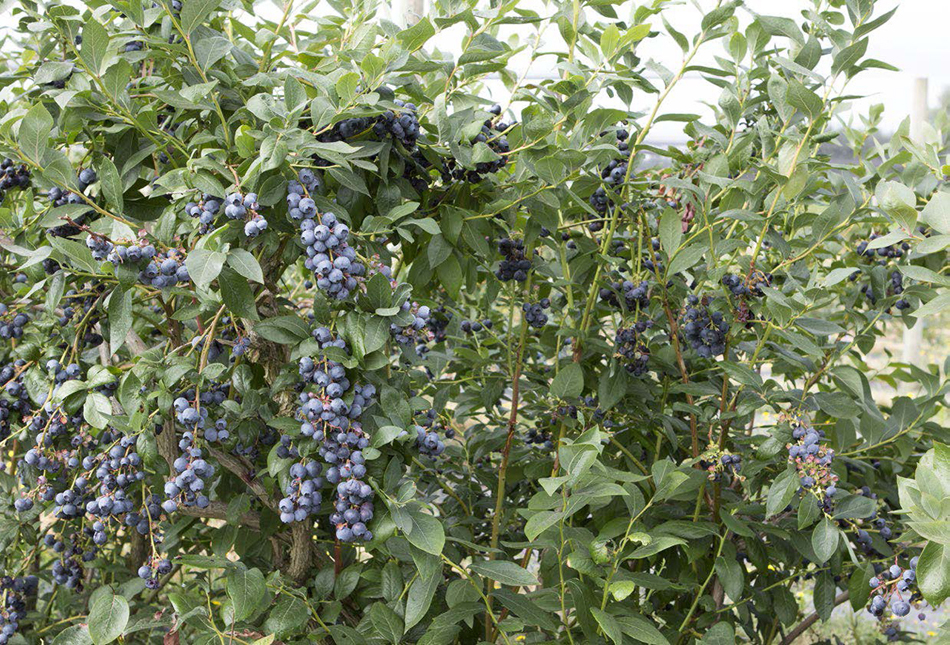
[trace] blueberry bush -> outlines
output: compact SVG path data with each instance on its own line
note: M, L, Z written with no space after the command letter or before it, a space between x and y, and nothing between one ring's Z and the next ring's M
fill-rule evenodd
M737 1L706 2L693 34L667 17L664 0L629 5L591 0L542 4L441 0L408 29L382 18L375 0L281 3L272 21L237 0L94 0L82 6L24 0L12 9L0 76L0 437L4 502L0 507L0 644L423 643L791 643L839 605L877 623L882 640L910 639L903 617L929 612L950 594L950 433L944 428L947 366L906 364L892 355L900 331L950 307L947 124L940 119L912 139L906 124L888 138L879 132L881 110L849 114L849 81L868 69L890 67L873 57L873 33L892 16L868 0L813 0L796 20L757 14ZM701 82L710 99L706 115L670 113L665 101L687 75ZM663 122L681 128L688 145L663 149L650 134ZM514 57L558 72L549 81L511 72ZM682 48L680 60L657 60L660 42ZM460 46L454 55L434 45L448 38Z

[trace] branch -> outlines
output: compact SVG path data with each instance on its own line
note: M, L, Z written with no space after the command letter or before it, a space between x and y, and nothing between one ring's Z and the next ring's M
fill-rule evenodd
M816 611L806 618L783 638L779 645L790 645L816 622L819 617ZM849 591L844 591L835 598L834 603L834 607L838 606L849 599Z

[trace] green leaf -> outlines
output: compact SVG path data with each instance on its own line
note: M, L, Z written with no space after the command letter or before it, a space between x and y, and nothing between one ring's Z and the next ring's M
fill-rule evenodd
M950 234L950 192L942 191L937 191L931 198L920 214L920 222L929 226L941 234Z
M524 529L525 535L529 540L533 541L546 530L557 523L565 515L560 511L540 511L530 517L526 523Z
M814 587L813 600L816 611L822 621L827 621L830 617L831 613L834 609L835 585L832 578L826 570L818 575Z
M109 204L113 206L117 212L121 214L124 210L123 187L121 178L112 160L107 157L101 156L99 166L99 179L104 194Z
M266 340L280 344L296 344L310 337L310 329L306 322L296 315L286 315L266 319L254 325L254 331Z
M195 249L189 253L185 261L188 272L193 282L200 288L206 288L218 277L227 258L225 254L217 251L213 251L206 249Z
M430 21L427 17L424 17L411 27L399 33L397 37L403 44L409 52L414 52L423 46L431 37L435 35L435 29Z
M741 567L735 559L721 556L715 560L715 569L725 592L729 598L735 602L741 599L741 595L744 585L744 580Z
M736 642L734 627L729 623L725 622L719 622L706 631L701 640L702 645L734 645Z
M678 546L687 544L687 542L681 538L669 536L659 536L649 543L642 546L633 551L628 557L631 559L640 559L652 556L665 550Z
M422 620L428 611L434 598L442 578L441 568L436 568L428 575L419 575L413 582L408 591L405 612L405 629L410 629Z
M108 425L108 416L112 414L112 407L110 401L104 394L97 392L89 392L86 397L83 408L83 413L86 421L95 428L102 429Z
M127 335L133 325L132 308L132 289L124 289L120 286L115 289L109 299L108 312L110 331L110 353L114 355L124 343Z
M24 156L38 165L42 165L48 146L50 133L53 126L53 119L42 103L36 103L26 114L20 122L17 138L18 143Z
M668 275L674 275L690 268L696 264L702 257L709 248L703 244L695 244L681 249L675 255L669 265L667 272Z
M950 293L942 293L914 311L914 315L917 319L940 313L950 307Z
M844 70L848 76L853 76L852 70L855 65L866 52L868 45L868 39L864 38L844 48L835 55L833 60L832 73L836 75L839 71Z
M246 279L230 268L224 267L218 277L218 282L220 286L222 299L230 311L236 316L253 320L258 320L258 315L254 300L254 295Z
M90 18L85 21L82 33L82 43L80 51L80 56L93 75L98 76L103 71L102 65L108 53L110 36L104 27L94 19Z
M619 624L614 617L602 610L596 607L592 607L591 611L597 622L605 634L615 643L619 645L623 643L623 635Z
M264 630L279 635L287 633L292 633L304 626L310 618L310 614L304 602L298 598L289 594L281 594L276 604L271 610L264 624Z
M238 273L248 279L263 284L264 279L261 267L257 260L251 253L244 249L240 248L232 248L227 255L227 265L234 269Z
M925 547L919 558L917 570L918 587L925 598L932 606L938 606L950 596L950 545L942 545L931 541Z
M617 50L620 40L620 33L618 28L614 24L610 24L605 28L600 37L600 47L602 52L606 58L610 58Z
M195 43L194 47L195 51L195 57L199 65L203 70L208 71L218 61L225 56L231 51L232 45L226 38L219 36L211 36L213 37L203 38Z
M850 605L855 612L861 610L866 606L871 590L869 583L874 574L873 568L870 563L865 563L861 565L858 565L851 575L848 582L849 596Z
M64 630L57 635L52 641L52 645L92 645L93 641L89 633L89 629L87 625L75 625Z
M102 645L113 642L123 633L128 622L130 612L128 603L124 597L114 594L110 588L102 588L101 592L93 597L88 620L89 635L95 645Z
M610 409L623 398L627 391L628 386L625 372L619 368L615 370L616 373L612 374L610 365L606 365L602 370L598 387L598 396L601 409L606 410Z
M514 586L530 586L539 584L537 578L525 569L513 562L500 560L485 561L478 560L472 562L470 566L471 570L478 574L505 585Z
M583 392L584 380L583 370L579 364L571 362L563 367L552 381L550 391L552 396L561 399L569 399L578 397Z
M439 264L436 270L440 281L450 295L455 299L459 296L464 278L458 258L454 255L449 255L446 260Z
M418 509L400 509L399 513L394 513L394 519L399 529L403 531L408 541L414 546L427 553L435 555L440 555L444 546L445 536L442 524L438 519Z
M241 567L234 567L228 571L226 582L228 595L232 601L234 622L238 622L246 619L256 612L266 592L266 586L263 574L257 569L249 569Z
M50 236L48 240L51 246L62 253L70 260L70 264L76 268L96 274L100 273L98 265L93 259L90 251L87 246L74 240L60 237Z
M682 217L678 212L671 208L666 208L661 216L659 226L659 237L662 247L670 257L674 257L679 248L683 236L682 227Z
M798 80L793 79L789 81L786 94L786 99L789 105L796 108L808 117L813 120L822 113L823 105L821 98L816 94L807 88Z
M898 182L890 181L879 182L875 191L875 196L882 210L893 218L897 224L901 226L905 232L912 232L917 222L916 195L912 189Z
M638 642L645 643L649 645L669 645L669 641L653 624L648 618L640 615L631 615L629 616L619 617L618 620L624 633Z
M185 34L189 34L195 30L210 14L219 4L221 0L184 0L180 18L180 25Z
M553 616L548 612L544 610L528 595L511 591L502 587L494 591L494 596L515 615L527 624L536 626L548 630L556 630L558 626Z
M839 539L839 530L831 519L824 517L817 525L812 534L812 546L817 558L816 564L823 564L829 560L837 550Z
M875 501L861 495L850 495L845 497L835 497L835 519L861 519L869 517L876 511L876 505Z
M378 633L387 641L394 644L398 644L401 640L404 630L403 621L391 608L381 602L377 602L372 605L369 611L369 615L370 621Z
M769 518L782 511L789 504L796 494L800 486L799 476L794 469L787 469L774 480L769 489L766 506L766 517Z

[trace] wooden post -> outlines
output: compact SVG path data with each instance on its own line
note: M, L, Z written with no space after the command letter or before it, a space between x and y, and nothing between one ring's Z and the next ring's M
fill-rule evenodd
M921 143L923 139L923 127L927 119L928 101L928 78L916 78L914 82L910 120L910 137L916 143ZM902 360L906 363L921 366L921 348L923 336L924 321L920 318L913 327L903 330L903 343Z

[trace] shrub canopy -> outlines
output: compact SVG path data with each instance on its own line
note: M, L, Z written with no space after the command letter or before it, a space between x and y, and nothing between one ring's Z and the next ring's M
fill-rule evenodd
M273 20L258 17L252 2L115 0L72 6L22 1L3 57L0 189L0 432L4 449L0 643L478 643L787 643L842 602L878 617L882 637L902 637L900 618L950 595L950 448L946 447L944 369L894 360L894 335L949 306L950 210L943 117L912 140L906 123L887 140L878 134L881 110L843 122L852 77L887 64L873 58L872 33L890 18L869 0L817 0L795 20L753 13L737 1L709 3L694 34L665 18L666 3L509 3L440 2L408 29L379 18L373 0L282 5ZM669 114L665 101L687 76L702 80L708 115ZM650 143L661 122L681 123L687 145L663 150ZM515 56L558 73L548 81L511 71ZM655 60L650 52L664 39L682 47L681 60ZM438 33L459 45L452 55L431 45ZM802 586L813 602L801 607L792 591Z

